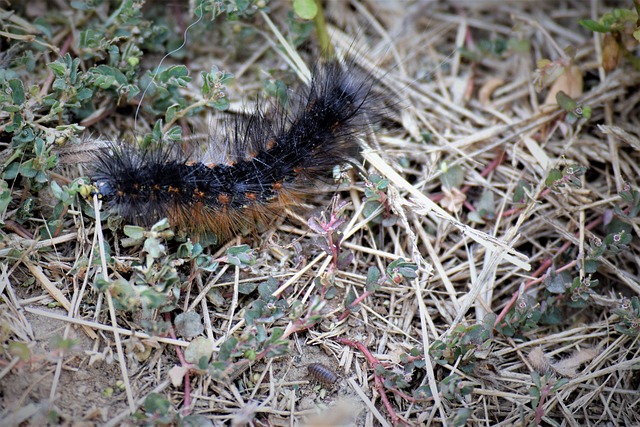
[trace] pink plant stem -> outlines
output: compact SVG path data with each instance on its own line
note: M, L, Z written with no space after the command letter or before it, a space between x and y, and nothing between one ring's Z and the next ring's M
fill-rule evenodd
M408 423L397 415L390 402L386 394L382 379L375 371L375 368L382 363L374 356L371 353L366 346L362 343L350 340L346 338L338 338L337 341L345 345L347 345L360 351L365 357L370 367L374 372L375 387L394 425L404 424L407 425Z
M540 391L540 398L537 406L535 412L535 425L540 425L541 422L544 415L544 403L548 395L550 390L550 386L546 385Z
M344 312L339 316L338 321L341 321L345 319L352 311L357 305L361 303L364 299L372 294L372 292L366 291L364 293L357 298L347 307L346 308Z
M48 77L40 90L40 95L45 96L48 92L55 78L53 71L49 71ZM67 53L70 47L73 40L73 33L70 33L65 40L62 47L61 46L59 54L61 58Z
M190 407L191 405L190 398L190 374L188 370L184 377L184 405L182 411L183 415L188 415L191 411ZM183 367L189 367L191 366L184 357L183 353L179 347L175 345L175 350L177 355L180 362ZM165 313L165 319L170 325L169 330L169 334L172 339L177 339L173 326L172 326L170 313Z

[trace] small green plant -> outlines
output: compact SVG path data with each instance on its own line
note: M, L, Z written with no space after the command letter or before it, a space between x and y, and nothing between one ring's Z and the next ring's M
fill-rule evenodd
M636 217L640 212L640 192L632 188L629 183L625 183L623 189L619 194L620 197L625 204L622 206L614 206L614 212L621 217L627 219L631 219Z
M381 224L384 226L390 226L396 223L397 218L392 214L387 193L389 181L377 174L373 174L366 178L365 179L365 205L363 210L363 214L366 218L370 218L370 222L377 224ZM382 208L383 212L382 216L378 215L373 217L374 213Z
M175 253L168 253L167 242L173 239L174 233L169 227L168 221L164 219L152 226L149 230L136 226L124 226L124 232L126 236L121 243L124 248L139 249L144 258L138 263L133 263L130 278L118 278L114 280L107 280L98 276L94 284L97 290L110 292L118 309L129 311L141 310L149 316L155 309L162 313L173 311L180 297L182 288L187 279L178 267L191 263L200 271L213 272L217 270L220 263L226 263L246 268L255 262L255 254L247 245L227 249L225 257L218 259L206 254L202 245L188 241L179 245ZM164 321L144 321L142 326L152 333L165 333L168 326ZM110 257L107 262L114 262Z
M268 11L268 7L269 0L198 0L196 3L196 13L198 16L202 14L206 15L211 14L211 20L225 13L228 21L237 21L244 18L250 18L261 10Z
M405 278L410 279L417 277L416 272L418 268L417 264L405 261L402 257L389 264L385 271L385 275L383 277L378 268L374 266L369 267L366 282L366 291L357 297L353 289L348 293L345 299L345 311L340 317L341 321L351 312L357 312L359 309L359 305L364 299L372 294L384 284L389 283L396 285L400 284Z
M534 371L531 374L534 384L535 385L529 388L529 393L532 397L531 405L535 412L535 416L534 425L540 425L541 421L545 414L544 411L544 403L552 394L556 392L570 381L567 379L556 379L552 374L548 373L543 376Z
M406 389L411 387L410 382L419 369L425 366L420 350L416 348L411 349L410 354L401 354L401 361L404 366L392 366L391 364L380 362L369 350L363 343L344 338L338 338L337 341L360 351L366 359L368 365L374 372L374 381L375 387L381 398L383 404L388 413L391 418L394 425L398 425L401 421L401 417L397 415L395 410L388 399L387 392L391 392L400 398L410 402L415 402L424 400L433 396L430 389L427 385L417 387L412 392L412 396L406 394L402 389Z
M151 393L146 398L141 408L136 411L131 417L131 421L135 422L135 425L147 427L160 427L169 425L182 426L205 426L210 425L210 421L206 417L199 415L182 415L174 409L172 409L171 404L167 398L158 393Z
M462 400L462 397L471 394L473 387L468 381L464 381L461 377L455 374L451 374L443 379L440 383L440 390L442 394L446 399L453 400Z
M506 336L514 336L518 334L532 330L538 327L542 314L540 306L534 298L525 293L519 296L513 309L506 314L504 321L495 327L497 331Z
M275 279L269 279L258 286L259 298L244 310L245 327L242 331L226 340L221 346L216 358L209 363L206 369L211 376L220 380L227 380L235 378L239 372L251 363L264 358L273 358L288 353L290 343L288 337L293 334L310 328L323 319L323 310L326 303L319 298L314 298L305 305L296 300L291 305L285 300L272 296L279 284ZM287 318L292 324L286 331L280 327L274 325L278 320Z
M633 231L631 225L625 221L635 218L640 211L640 192L633 189L626 183L624 189L618 194L623 202L621 206L614 206L613 210L619 218L613 218L607 225L606 230L607 234L604 238L594 237L590 239L586 257L584 261L584 269L585 273L590 274L595 273L600 266L602 258L612 257L627 249L633 238ZM559 181L566 182L571 182L575 175L570 175L569 178L563 178Z
M595 236L591 237L583 258L568 263L560 272L552 265L540 281L544 284L544 292L534 297L526 292L529 286L539 281L530 282L522 288L511 309L501 314L500 321L495 326L497 331L507 336L514 336L535 329L539 324L554 325L560 324L569 309L583 309L589 306L591 298L600 282L595 278L605 259L610 259L627 250L633 239L633 228L627 221L636 217L640 211L640 192L631 188L628 183L619 194L622 204L613 207L613 211L617 217L609 218L606 227L606 236L602 238ZM545 181L551 191L559 192L561 188L580 188L582 184L580 177L586 172L586 168L575 164L561 169L553 169ZM577 266L578 274L572 274L568 267ZM629 328L622 327L626 334Z
M472 372L475 366L477 359L477 355L488 350L492 344L491 343L494 316L486 316L482 323L470 326L459 325L454 328L450 335L445 338L434 341L429 350L431 357L439 364L457 365L460 370L467 373Z
M554 168L550 171L545 181L545 183L552 191L557 192L565 186L569 185L575 188L582 188L582 183L580 179L583 176L587 169L586 167L576 164L567 166L562 169Z
M613 310L613 313L619 316L622 321L614 326L616 330L621 333L636 338L640 333L640 298L634 296L631 298L623 298L619 308Z
M495 58L497 59L509 57L514 54L530 52L530 43L528 39L517 37L512 37L507 39L500 37L496 37L491 39L480 39L473 48L463 47L459 49L463 57L471 61L480 62L486 58Z
M592 110L591 106L579 104L572 98L563 91L559 91L556 95L556 101L559 106L567 113L566 120L569 124L573 124L582 119L587 121L591 116Z
M640 4L634 1L635 8L624 9L622 8L616 8L602 15L599 20L584 19L579 21L581 25L591 31L604 34L604 38L602 52L602 64L606 71L613 71L618 65L622 57L628 60L636 69L640 69L640 59L633 54L634 48L630 47L632 41L636 48L640 39L640 26L638 20Z
M14 219L25 225L29 219L42 217L46 218L46 228L38 228L42 238L58 236L67 217L68 208L76 204L75 194L81 184L75 182L71 185L53 173L59 162L56 149L63 145L80 143L80 134L106 116L139 104L139 121L155 123L147 134L136 135L143 144L173 144L182 139L182 125L177 121L201 112L205 108L225 110L229 103L224 90L232 75L213 67L209 72L200 73L200 92L186 90L193 80L187 67L181 63L145 70L140 64L148 52L168 52L170 40L167 22L156 16L148 20L142 16L142 1L101 2L102 13L93 13L96 6L93 1L72 1L66 12L71 19L59 20L56 13L47 14L32 26L18 19L2 34L9 44L0 73L0 130L10 143L2 158L0 188L7 189L0 197L0 212L4 221L6 211L17 213ZM262 1L222 2L202 1L193 8L200 15L206 10L212 13L240 16L249 16L264 8L268 1ZM71 22L82 15L73 31L78 37L69 37L62 49L50 44L53 32L65 33L61 22ZM60 203L52 212L47 207L39 205L39 192L50 186ZM15 190L22 187L27 191L16 196ZM91 209L83 205L83 210L92 217ZM39 54L44 49L50 49L52 54Z

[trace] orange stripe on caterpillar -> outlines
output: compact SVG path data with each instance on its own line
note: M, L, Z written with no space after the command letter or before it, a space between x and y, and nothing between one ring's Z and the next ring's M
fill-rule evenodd
M356 137L366 132L379 107L378 97L371 93L376 80L363 71L347 68L335 61L315 68L311 83L298 98L292 100L290 110L279 109L267 115L260 105L249 119L235 119L216 145L226 148L228 161L215 164L198 162L177 148L162 147L149 149L113 144L96 156L92 177L108 209L120 215L128 222L148 226L166 216L175 227L198 233L208 231L226 239L244 227L256 222L266 222L285 206L298 202L313 186L313 181L328 177L334 166L350 161L358 152Z

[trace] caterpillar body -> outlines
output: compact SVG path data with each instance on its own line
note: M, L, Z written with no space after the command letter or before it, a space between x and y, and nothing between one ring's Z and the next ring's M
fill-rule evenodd
M220 163L207 163L198 161L176 148L141 149L137 147L113 144L96 158L93 175L93 180L107 208L123 217L129 223L149 225L166 216L174 227L196 233L211 232L221 238L229 238L245 226L266 221L284 206L299 201L317 180L327 176L334 166L350 160L359 151L356 137L364 132L375 115L376 103L372 90L375 80L362 71L335 61L314 67L310 84L294 99L290 108L277 108L272 113L259 105L249 118L232 120L216 145L224 149L227 161Z

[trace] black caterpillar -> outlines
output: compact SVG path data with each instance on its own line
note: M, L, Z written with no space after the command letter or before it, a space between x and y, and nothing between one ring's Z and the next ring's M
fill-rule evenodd
M358 152L357 136L364 134L376 115L377 97L372 93L376 80L363 71L331 60L326 64L316 66L310 84L294 99L290 108L276 108L273 113L260 106L249 118L232 120L224 136L214 145L225 148L227 161L215 164L198 162L180 150L173 148L142 149L128 146L112 145L96 159L93 176L98 192L110 210L114 211L130 223L149 225L166 216L174 227L197 233L212 232L221 238L228 238L245 226L266 221L284 206L298 202L309 190L316 180L326 177L333 167L352 159Z

